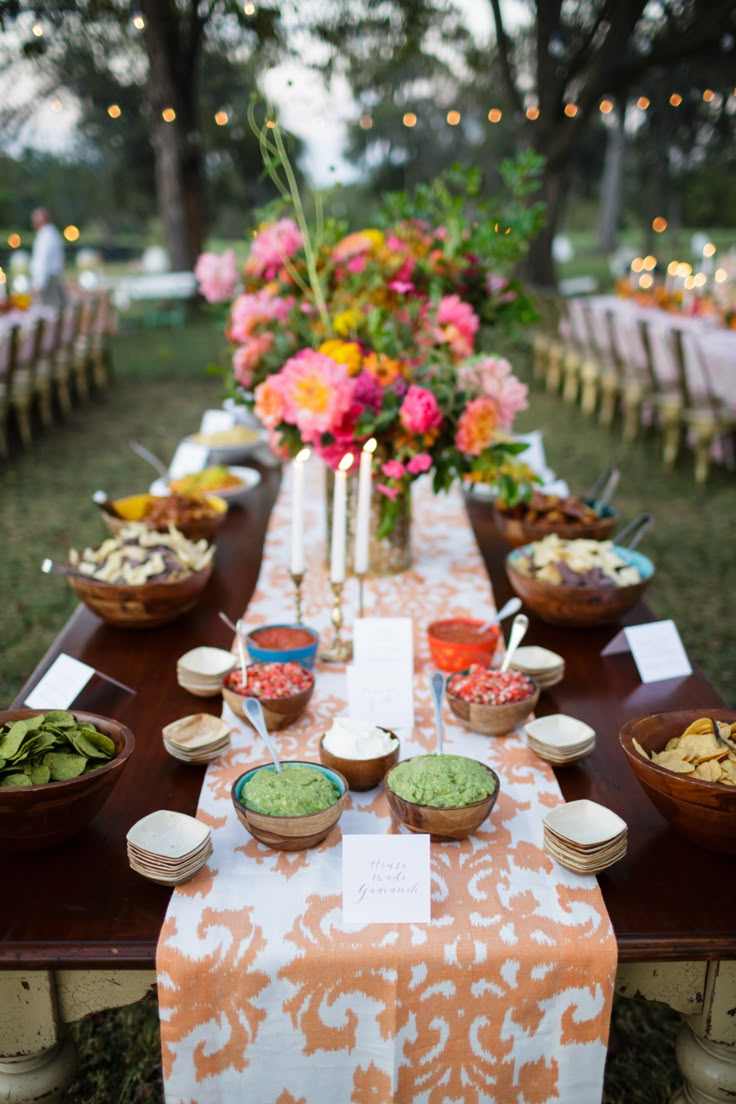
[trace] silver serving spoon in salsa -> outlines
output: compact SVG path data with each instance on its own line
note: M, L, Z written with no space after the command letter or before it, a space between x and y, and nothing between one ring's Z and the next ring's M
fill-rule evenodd
M528 616L519 613L514 619L512 625L506 652L500 670L503 672L507 671L514 654L527 632L529 624Z
M486 622L476 630L478 636L483 635L487 630L513 614L517 613L521 608L522 604L521 600L518 596L514 596L506 602L499 611L495 614L495 618Z
M430 677L430 685L434 707L437 739L437 754L443 755L443 728L442 707L445 691L446 680L444 675L439 671L434 671Z
M275 768L278 773L282 773L282 767L275 747L268 733L260 701L256 698L252 697L247 697L244 702L244 711L251 723L263 740L274 762Z

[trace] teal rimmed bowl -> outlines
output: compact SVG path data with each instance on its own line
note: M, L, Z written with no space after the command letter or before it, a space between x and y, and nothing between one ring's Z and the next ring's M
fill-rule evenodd
M521 557L533 555L533 543L512 551L506 558L506 572L513 589L529 609L547 623L571 627L596 627L615 623L639 601L655 573L653 562L640 553L618 545L613 545L613 550L627 565L637 567L641 577L638 583L622 586L592 584L579 586L552 583L518 572L516 565Z
M267 846L277 850L289 851L304 850L323 841L339 819L348 795L348 782L340 772L315 763L300 761L282 762L283 767L299 765L318 771L331 780L339 789L340 795L334 804L318 812L301 815L269 815L249 809L241 802L242 789L258 771L275 771L273 764L264 764L251 769L238 777L233 784L231 791L232 802L238 819L253 837Z

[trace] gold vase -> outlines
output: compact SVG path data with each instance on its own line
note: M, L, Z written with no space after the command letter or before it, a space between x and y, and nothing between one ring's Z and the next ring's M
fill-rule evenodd
M397 574L411 567L411 493L401 495L400 502L401 508L391 533L380 540L376 535L380 518L380 499L378 493L372 495L369 543L369 558L368 577L387 576ZM347 535L346 566L349 573L353 572L353 563L357 510L357 476L351 474L347 481ZM326 466L326 514L327 530L326 557L329 565L332 527L332 508L334 488L334 472Z

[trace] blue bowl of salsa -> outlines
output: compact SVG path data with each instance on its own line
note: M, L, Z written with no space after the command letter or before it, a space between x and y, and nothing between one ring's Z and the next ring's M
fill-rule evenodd
M251 660L255 662L296 662L308 669L313 669L316 657L320 637L316 631L302 624L294 623L281 623L261 626L250 631L244 640Z

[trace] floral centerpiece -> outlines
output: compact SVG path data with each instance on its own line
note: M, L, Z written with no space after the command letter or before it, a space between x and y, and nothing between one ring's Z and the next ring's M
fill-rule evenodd
M457 170L419 189L412 199L402 195L387 198L370 227L355 232L316 213L316 231L309 227L277 125L261 135L265 163L292 203L291 213L259 225L243 270L239 273L232 250L221 256L203 254L196 269L201 291L210 302L232 298L226 332L233 346L231 391L251 407L269 432L273 451L286 459L310 445L333 470L346 453L357 454L371 437L377 441L375 470L380 506L379 538L389 534L407 502L410 482L431 470L435 491L447 489L457 477L493 484L512 503L528 488L532 473L516 457L523 448L510 433L515 414L527 405L527 388L514 376L508 360L483 350L490 325L533 318L529 300L498 266L517 260L539 219L539 211L524 200L537 166L512 164L505 169L513 206L501 216L479 197L480 175Z

